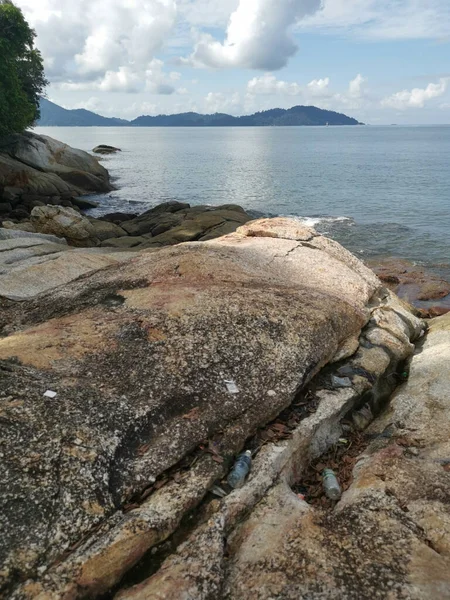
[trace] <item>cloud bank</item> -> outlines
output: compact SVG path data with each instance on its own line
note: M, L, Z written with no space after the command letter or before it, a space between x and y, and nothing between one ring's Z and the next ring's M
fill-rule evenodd
M175 0L103 0L99 1L85 0L23 0L20 4L38 34L38 44L45 60L47 75L52 82L61 82L74 89L89 89L105 91L124 91L133 92L148 87L156 93L169 93L170 79L166 81L161 73L162 62L154 63L155 55L163 46L176 21L177 11Z
M410 108L423 108L428 101L441 96L446 92L450 78L440 78L439 83L430 83L425 89L415 88L411 90L404 90L396 93L386 98L381 101L382 106L403 110Z

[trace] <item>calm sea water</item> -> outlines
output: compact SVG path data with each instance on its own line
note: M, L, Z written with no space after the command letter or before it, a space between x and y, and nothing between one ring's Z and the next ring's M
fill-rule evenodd
M289 215L300 217L362 257L399 256L431 267L450 278L450 127L367 127L205 128L36 128L37 132L51 136L88 151L102 142L122 148L123 152L104 158L103 163L109 170L118 190L95 199L102 205L93 214L115 211L141 212L147 208L170 199L197 204L236 203L257 214L272 215Z

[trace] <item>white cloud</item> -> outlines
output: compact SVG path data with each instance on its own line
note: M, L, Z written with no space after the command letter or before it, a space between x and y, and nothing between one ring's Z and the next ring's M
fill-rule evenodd
M293 96L300 95L304 92L303 91L300 85L296 83L289 83L281 80L277 80L275 76L271 73L266 73L259 77L255 77L248 82L247 87L248 93L259 95L260 94L272 95L275 94L285 94Z
M403 110L409 108L423 108L427 101L441 96L446 92L450 78L440 78L439 83L431 83L425 88L415 88L411 90L403 90L383 99L380 104L384 107L388 107Z
M292 26L307 15L315 12L320 8L321 0L240 0L239 5L230 17L226 32L225 42L221 43L208 34L200 35L193 53L186 62L198 66L204 66L217 68L238 67L266 70L276 70L285 66L289 58L297 52L297 46L290 34Z
M364 85L368 80L361 75L362 74L358 74L349 84L349 88L348 93L350 97L355 98L359 98L363 95L364 91Z
M94 81L69 82L61 83L58 87L63 90L72 91L82 91L97 90L103 92L121 92L132 93L147 92L153 94L169 95L177 91L173 84L180 78L180 73L174 72L167 74L163 71L163 62L157 59L153 59L149 64L145 71L139 71L127 66L119 67L118 71L106 71L102 77ZM186 93L183 90L179 93Z
M236 92L230 95L218 92L211 92L206 95L204 102L206 113L227 113L231 112L233 113L240 108L241 104L240 94Z
M308 83L306 87L307 96L318 97L329 97L330 93L329 88L330 78L328 77L320 79L315 79Z
M151 69L156 52L161 50L176 21L176 0L85 0L18 0L19 5L38 33L38 45L44 57L47 75L52 82L81 83L88 89L88 82L94 82L90 89L135 91L141 87L138 80ZM162 83L163 92L167 93L166 83Z
M250 80L247 85L247 93L254 95L267 95L296 96L300 98L303 103L319 104L323 108L339 109L346 108L360 108L367 99L365 85L368 80L359 74L349 82L348 89L344 92L333 92L330 88L330 78L328 77L313 80L303 86L298 83L279 80L271 73L267 73L259 77L256 77Z

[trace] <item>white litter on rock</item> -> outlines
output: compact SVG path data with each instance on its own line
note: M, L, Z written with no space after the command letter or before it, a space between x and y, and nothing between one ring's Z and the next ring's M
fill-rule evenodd
M57 395L57 393L53 391L49 390L48 390L44 393L44 397L52 398L52 399L56 397Z
M235 394L239 393L239 389L236 384L233 380L225 380L225 384L229 393L234 394Z

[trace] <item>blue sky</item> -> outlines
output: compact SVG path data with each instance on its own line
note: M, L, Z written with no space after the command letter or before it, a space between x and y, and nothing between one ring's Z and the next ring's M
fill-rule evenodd
M310 104L345 113L365 122L375 124L450 124L450 0L75 0L15 0L38 33L37 44L44 56L47 74L51 82L48 93L50 99L67 108L84 107L104 115L133 118L139 115L190 111L243 114L274 107L288 107L299 104Z

